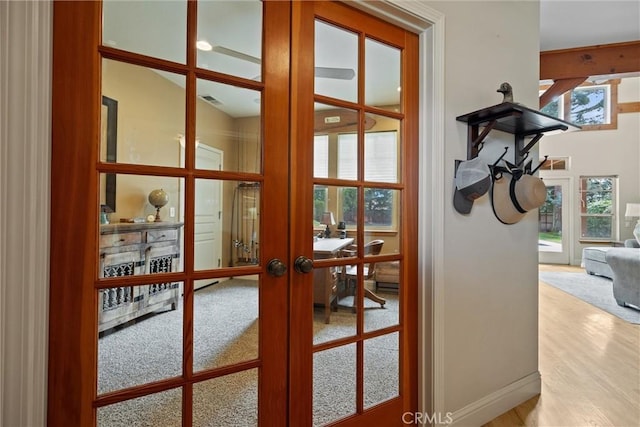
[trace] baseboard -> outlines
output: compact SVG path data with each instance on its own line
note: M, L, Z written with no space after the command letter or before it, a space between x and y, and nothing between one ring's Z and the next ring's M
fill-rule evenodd
M539 371L535 372L492 393L452 413L451 418L453 421L448 425L459 427L478 427L492 420L529 399L540 394L541 390L541 377Z

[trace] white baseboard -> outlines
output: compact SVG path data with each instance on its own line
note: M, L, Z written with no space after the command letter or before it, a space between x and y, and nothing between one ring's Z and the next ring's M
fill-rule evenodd
M541 393L541 377L539 371L537 371L529 375L496 391L456 411L450 417L454 420L449 426L462 427L478 427L492 420L529 399Z

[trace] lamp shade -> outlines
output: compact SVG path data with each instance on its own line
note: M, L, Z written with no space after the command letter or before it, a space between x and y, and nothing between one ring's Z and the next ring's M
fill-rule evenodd
M325 225L335 225L336 223L332 212L324 212L322 216L322 220L321 223Z
M640 217L640 203L626 203L625 217Z

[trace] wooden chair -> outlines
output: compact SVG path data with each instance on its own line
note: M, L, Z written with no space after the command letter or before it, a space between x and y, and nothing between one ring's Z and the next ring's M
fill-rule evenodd
M346 265L342 272L342 276L347 290L353 289L353 308L355 312L357 293L357 265ZM385 240L373 240L363 246L363 255L379 255ZM364 263L363 270L364 280L371 280L375 278L375 262ZM377 303L383 308L387 300L377 295L372 291L364 287L364 296ZM357 245L350 245L342 251L342 257L355 257L357 254Z

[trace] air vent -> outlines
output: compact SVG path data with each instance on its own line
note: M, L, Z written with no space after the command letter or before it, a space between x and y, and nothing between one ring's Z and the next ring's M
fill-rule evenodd
M200 95L201 98L213 105L222 105L222 102L221 102L215 98L209 95Z

